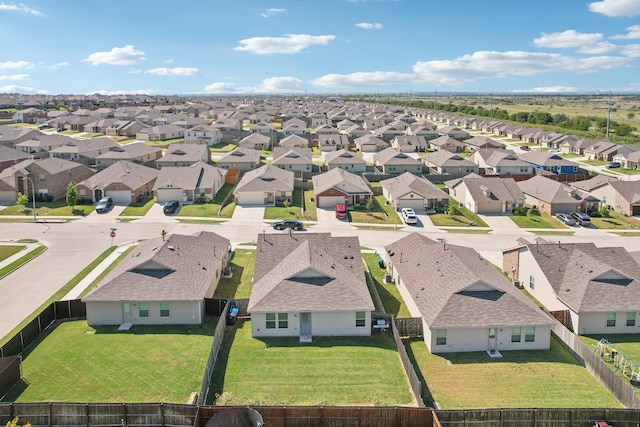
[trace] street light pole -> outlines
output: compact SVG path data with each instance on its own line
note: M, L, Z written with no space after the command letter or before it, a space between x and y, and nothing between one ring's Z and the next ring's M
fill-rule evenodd
M35 192L35 188L33 180L30 178L25 176L21 179L26 180L27 180L31 182L32 190L33 211L34 222L37 222L36 213L36 209Z

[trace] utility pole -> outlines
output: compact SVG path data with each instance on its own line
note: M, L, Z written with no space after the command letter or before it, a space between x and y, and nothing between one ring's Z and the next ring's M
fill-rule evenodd
M437 89L434 89L434 111L437 111Z
M492 106L492 91L490 94L490 120L492 120L492 113L493 115Z
M610 122L611 102L611 90L609 90L608 102L607 115L607 121L606 134L606 138L609 139L610 126Z

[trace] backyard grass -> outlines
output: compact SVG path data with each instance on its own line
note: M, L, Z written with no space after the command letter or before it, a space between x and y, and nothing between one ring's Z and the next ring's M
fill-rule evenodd
M501 351L503 359L492 359L484 352L456 353L436 355L429 352L423 340L419 338L405 340L405 346L418 371L429 386L424 398L428 407L434 399L441 409L504 408L536 408L621 408L622 406L601 384L590 375L556 339L551 339L551 350Z
M39 202L36 202L36 212L37 216L85 216L94 211L95 207L94 205L77 205L72 207L67 205L65 200L61 199L56 201L43 203ZM32 202L29 202L27 206L17 205L8 206L0 211L0 215L20 215L31 216L33 215Z
M541 216L533 215L535 216L530 216L510 215L509 217L518 227L527 229L529 228L560 229L564 229L568 228L568 227L549 215L545 213L541 212Z
M624 355L631 359L632 363L640 364L640 333L633 334L609 334L581 335L579 336L580 340L590 349L596 351L596 344L603 338L607 339L611 344L619 353ZM617 374L626 381L630 380L623 375L622 369L618 369ZM606 363L612 370L616 370L617 367L615 363ZM635 392L640 395L640 388L636 386ZM638 372L638 367L635 367L633 371Z
M625 216L619 213L614 211L609 212L610 218L598 217L591 217L591 224L597 228L602 229L640 229L640 220L634 217Z
M23 245L0 245L0 261L3 261L8 258L18 253L27 247Z
M304 206L305 207L304 214L304 219L313 221L317 221L317 211L316 207L315 202L311 200L315 194L313 190L305 190L304 193L304 201L305 199Z
M370 405L382 406L411 405L413 400L394 342L389 334L377 333L370 337L314 337L312 343L301 344L298 337L251 339L251 324L248 320L239 322L233 332L227 331L220 353L218 367L215 371L208 403L217 398L217 405L245 405L249 404L272 405Z
M100 255L92 262L88 265L55 293L46 301L32 313L25 314L25 319L4 337L0 338L0 346L5 344L8 340L21 330L54 301L58 301L72 289L90 272L117 248L117 246L111 246ZM36 249L37 250L41 249L40 252L46 248L44 246ZM35 250L29 253L28 256L35 252ZM2 271L0 269L0 276L2 275Z
M210 147L210 151L213 153L227 153L238 147L234 144L218 143Z
M366 253L363 254L363 258L370 272L386 313L392 314L397 318L407 318L412 317L400 294L398 287L392 283L385 283L384 280L386 269L380 268L377 261L381 256L377 253L374 254Z
M221 278L212 298L221 299L242 299L250 297L252 285L252 278L254 270L256 250L236 249L230 262L232 277L228 278Z
M224 184L210 203L197 203L182 205L177 216L182 217L186 216L208 218L214 217L231 218L235 209L235 204L233 201L233 197L230 193L234 186L230 184ZM220 209L223 203L222 209Z
M135 201L131 203L122 211L121 216L144 216L151 208L154 204L154 197L145 197L141 202Z
M117 331L117 326L88 327L85 320L63 322L52 330L22 361L23 378L5 397L4 401L29 402L158 402L186 403L191 393L199 390L213 335L214 325L211 321L202 325L154 326L134 326L130 331Z
M302 219L302 211L301 207L302 203L302 196L301 192L294 189L293 193L292 202L289 207L279 206L269 206L265 208L264 219Z

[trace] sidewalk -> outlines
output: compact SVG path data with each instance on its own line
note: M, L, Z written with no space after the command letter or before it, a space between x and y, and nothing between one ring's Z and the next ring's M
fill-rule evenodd
M95 281L97 277L105 271L109 266L115 262L118 257L128 249L132 245L129 244L120 246L99 264L70 291L63 297L60 299L63 301L76 299Z

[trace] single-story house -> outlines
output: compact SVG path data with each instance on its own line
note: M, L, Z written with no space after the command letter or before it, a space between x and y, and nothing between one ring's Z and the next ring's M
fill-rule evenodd
M294 172L281 169L273 165L269 164L247 172L241 178L234 191L234 197L236 205L274 205L287 199L290 203L293 199L292 197L294 186Z
M468 139L471 135L466 131L460 129L460 128L453 126L445 126L437 130L443 136L447 136L456 140L461 141Z
M231 246L229 240L215 233L202 231L194 235L186 235L174 234L142 241L133 250L132 255L124 258L82 301L86 303L87 322L90 326L128 324L139 325L178 324L201 324L205 316L205 308L204 299L212 297L222 275L222 269L228 265Z
M452 198L458 201L460 205L475 213L485 214L510 213L516 208L525 206L525 196L513 178L487 177L481 177L475 174L471 174L466 177L447 181L444 183L449 189L449 193Z
M469 156L469 160L477 164L480 168L484 168L485 175L533 175L535 172L532 164L523 160L511 150L499 149L478 149Z
M350 143L348 136L343 134L330 134L328 135L318 135L318 148L323 152L327 152L334 151L342 149L349 149Z
M182 203L190 203L195 201L196 199L205 198L213 199L225 182L226 170L208 164L203 162L198 162L194 164L186 167L174 167L168 166L161 169L153 187L154 197L157 203L162 203L173 200L177 200Z
M397 151L404 152L421 152L425 151L428 145L427 141L423 136L409 135L397 135L392 139L391 143L391 147L395 148Z
M366 171L366 162L362 157L357 155L353 152L342 149L324 154L324 162L328 169L340 168L355 173L362 173Z
M238 144L239 147L250 148L256 150L266 150L270 148L271 143L272 139L271 137L261 133L252 133L239 141Z
M389 174L400 174L405 172L422 173L422 164L421 160L412 157L405 153L401 153L391 147L390 147L380 152L379 152L374 155L374 164L379 167L381 167L384 173Z
M109 151L101 154L95 157L96 165L99 168L103 168L109 166L122 160L145 165L151 167L155 167L155 161L162 157L162 149L158 147L153 147L141 142L135 142L124 145L120 145Z
M517 247L503 251L503 270L507 272L550 311L568 310L570 317L569 328L579 334L599 334L640 333L640 266L638 253L630 253L623 247L597 247L592 243L551 243L543 239L538 239L533 243L519 238Z
M463 141L462 141L467 147L473 151L480 149L491 149L489 148L498 149L503 149L506 147L499 142L491 138L484 136L474 136Z
M282 139L278 143L279 147L291 149L296 147L305 148L309 146L309 140L306 138L296 134L292 134Z
M185 134L185 129L174 124L164 124L160 125L142 128L136 132L136 139L146 141L164 141L179 138L184 138Z
M312 170L312 150L309 148L301 148L297 147L289 149L287 148L277 147L273 152L273 159L272 164L282 169L290 170L296 172L306 172L310 173Z
M412 316L422 319L424 341L431 353L441 353L483 351L493 354L502 350L531 350L546 349L550 348L551 327L555 321L542 311L474 249L436 241L414 232L384 247L388 274L397 286Z
M95 202L106 196L111 197L114 203L120 205L127 205L136 199L139 194L150 194L152 190L159 172L157 169L128 161L120 160L92 176L82 181L77 184L77 191L78 199L82 198L91 200Z
M260 152L251 148L243 147L238 147L238 148L228 153L219 159L216 164L219 167L225 169L237 169L241 171L246 171L255 169L259 167L261 163L261 156Z
M640 215L640 181L619 181L614 178L607 180L604 178L596 185L592 186L588 191L590 195L600 200L603 206L607 206L623 215L636 216ZM596 178L596 176L587 181L572 183L572 187L580 189Z
M332 208L337 204L341 203L348 207L353 206L356 204L365 205L370 198L373 197L373 193L367 182L359 175L348 172L341 168L334 168L327 172L317 175L312 178L316 206L322 208Z
M377 152L389 147L390 145L389 143L371 134L368 134L363 136L359 137L354 140L354 144L357 149L362 152Z
M403 208L412 208L417 211L432 211L439 207L448 206L450 198L448 194L426 179L409 172L406 172L396 177L387 179L380 182L383 190L383 194L385 198L395 210L400 210Z
M206 144L188 144L170 144L167 149L162 158L157 159L156 162L157 167L161 168L166 167L187 167L199 162L203 162L207 163L211 161L211 152Z
M534 169L538 169L556 174L576 174L580 173L580 168L578 164L553 153L537 151L531 151L521 154L519 157L526 162L530 163Z
M469 160L458 155L453 152L445 150L439 150L434 152L428 153L422 157L422 160L426 169L432 174L451 174L458 175L472 173L479 173L479 166Z
M16 148L19 143L37 138L43 135L38 131L34 129L25 127L20 127L4 125L0 125L0 145L6 146L12 148Z
M251 315L252 337L299 336L301 342L311 342L313 336L369 336L371 332L371 316L374 306L366 283L358 238L354 236L344 237L333 237L327 233L264 234L258 235L253 285L247 310Z
M525 203L531 206L536 206L539 210L551 215L558 213L587 212L598 210L600 206L600 200L586 192L573 188L568 185L540 175L536 175L526 180L517 183L525 196Z

